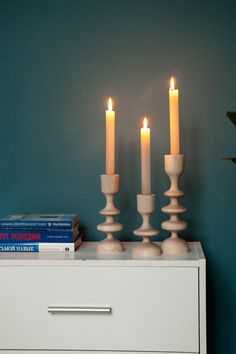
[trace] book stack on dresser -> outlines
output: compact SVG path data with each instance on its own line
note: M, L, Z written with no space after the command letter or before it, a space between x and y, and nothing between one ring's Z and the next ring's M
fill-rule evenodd
M28 215L9 215L0 219L0 252L33 252L50 251L54 252L58 251L73 252L78 248L81 243L81 238L82 238L79 226L80 219L78 214L56 214L52 215L48 214L30 214Z

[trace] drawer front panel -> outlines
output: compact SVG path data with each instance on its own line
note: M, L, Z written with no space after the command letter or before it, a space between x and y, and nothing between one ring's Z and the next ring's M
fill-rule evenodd
M62 267L12 267L0 267L0 280L1 284L0 301L0 348L3 349L94 350L186 352L198 352L198 268L158 267L76 267L72 266ZM110 311L100 312L73 311L73 309L111 309ZM48 309L59 309L48 313ZM70 311L59 311L66 308Z

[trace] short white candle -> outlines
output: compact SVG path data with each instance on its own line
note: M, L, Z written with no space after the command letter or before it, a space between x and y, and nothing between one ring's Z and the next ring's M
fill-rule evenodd
M145 117L144 119L143 126L141 129L141 172L142 190L142 194L148 195L151 194L151 185L150 164L150 128L147 127L147 118Z

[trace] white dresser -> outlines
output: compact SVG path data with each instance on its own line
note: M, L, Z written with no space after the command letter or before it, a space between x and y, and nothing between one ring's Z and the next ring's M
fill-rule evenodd
M205 282L205 260L200 243L190 243L191 251L187 256L162 256L152 260L132 260L131 253L132 243L125 243L126 251L119 257L96 257L96 243L83 243L77 253L0 253L0 353L13 354L90 354L95 352L99 354L129 354L137 352L167 354L173 353L184 354L197 353L206 354L206 315Z

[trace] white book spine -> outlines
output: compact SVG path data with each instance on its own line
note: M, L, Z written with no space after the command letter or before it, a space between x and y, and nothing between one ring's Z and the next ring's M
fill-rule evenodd
M40 243L38 244L39 250L39 252L49 251L52 252L61 252L59 251L68 252L73 252L78 248L81 243L81 238L74 243Z
M74 252L75 250L75 244L73 243L38 243L39 251L39 252L44 251L61 251Z

